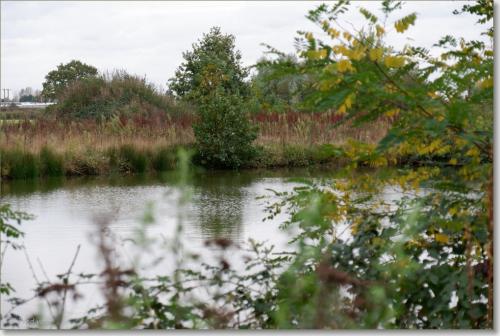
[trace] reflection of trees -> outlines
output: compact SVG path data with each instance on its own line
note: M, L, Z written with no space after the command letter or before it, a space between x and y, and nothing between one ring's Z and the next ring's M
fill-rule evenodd
M193 178L193 186L195 190L192 201L195 219L193 224L203 239L226 238L238 241L242 239L243 235L243 210L246 194L245 187L249 185L253 181L252 174L244 172L207 172L199 176Z

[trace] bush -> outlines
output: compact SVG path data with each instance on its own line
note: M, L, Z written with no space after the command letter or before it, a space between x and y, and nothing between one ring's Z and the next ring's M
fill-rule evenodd
M223 88L217 88L199 107L199 113L200 119L193 127L202 164L216 167L227 168L235 168L239 167L255 155L255 148L251 145L257 136L256 128L250 122L243 110L243 102L241 97L235 94L226 93Z
M147 83L145 79L130 75L124 72L115 72L110 75L103 75L99 77L86 78L72 83L62 92L56 105L51 106L48 110L60 117L65 118L80 118L109 119L114 116L119 115L123 115L127 116L140 114L145 115L151 115L164 114L169 112L173 113L177 108L172 99L168 96L160 94L152 84Z

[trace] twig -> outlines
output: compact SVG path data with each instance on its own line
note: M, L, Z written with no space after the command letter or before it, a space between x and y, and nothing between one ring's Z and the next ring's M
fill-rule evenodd
M25 246L23 246L23 250L29 267L32 273L32 275L39 289L40 287L41 289L41 283L37 277L35 272L28 254ZM54 321L56 320L56 316L54 314L52 310L52 307L50 303L47 298L44 298L49 310L49 312L53 321ZM27 301L23 302L26 303Z
M38 257L37 258L37 262L39 265L40 269L41 269L44 276L47 282L50 283L50 281L44 268L43 265Z
M65 310L65 306L67 295L67 287L65 287L63 293L62 305L60 315L57 320L56 325L57 329L60 329L63 319ZM73 267L75 263L80 250L81 245L79 244L77 247L75 254L66 274L65 278L63 278L63 281L66 285L69 281L69 277L71 273Z

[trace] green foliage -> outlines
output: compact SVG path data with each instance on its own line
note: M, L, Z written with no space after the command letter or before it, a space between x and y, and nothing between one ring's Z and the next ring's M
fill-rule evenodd
M2 247L0 255L0 272L4 262L5 254L8 247L15 249L23 248L14 240L16 240L23 236L23 232L15 226L20 224L24 221L32 219L33 217L25 212L12 210L11 206L8 204L0 204L0 239ZM15 291L10 283L2 282L0 280L0 295L4 299L9 296L10 296L11 292ZM0 321L2 320L2 316L0 316Z
M20 150L14 150L10 151L2 151L1 156L1 160L2 170L7 172L2 174L15 179L26 179L35 178L39 175L40 164L39 160L37 156L31 153Z
M176 162L176 152L169 148L160 148L154 155L152 159L152 167L158 172L166 171L175 168Z
M68 63L58 65L56 70L50 71L46 76L43 85L42 95L48 99L59 99L59 96L71 83L82 79L96 77L98 72L96 68L76 60L73 60Z
M248 94L248 84L244 82L247 72L241 65L241 55L239 51L235 51L234 36L222 34L219 28L214 27L197 44L193 44L193 51L188 51L183 54L185 61L176 72L175 77L170 80L169 87L177 97L195 104L199 115L199 120L193 127L196 138L199 157L202 164L218 167L231 168L237 168L253 156L255 151L252 144L256 137L256 128L251 125L246 114L247 101L244 100Z
M252 108L259 112L263 110L268 111L285 112L291 110L298 111L302 109L301 102L308 93L313 82L308 74L302 74L298 71L292 73L288 70L294 69L299 67L298 61L294 55L280 55L277 59L273 60L267 59L261 59L256 65L257 73L251 78L251 98L256 106Z
M255 154L255 150L251 143L257 138L256 127L251 124L244 111L244 102L240 96L225 91L222 87L218 87L210 95L205 97L198 109L200 119L193 127L197 142L197 146L201 163L209 166L237 168L253 157Z
M399 328L480 329L493 328L493 48L484 42L444 37L437 42L438 53L411 45L398 50L386 43L386 28L378 24L385 21L396 28L396 33L403 33L416 23L416 16L411 14L397 20L390 20L389 15L402 7L402 2L382 1L383 19L365 10L366 26L354 31L337 31L333 26L349 8L347 0L330 5L322 4L307 17L319 25L334 41L324 42L304 31L301 69L317 81L307 102L314 108L334 108L343 118L360 124L383 117L395 118L389 133L377 146L351 141L341 150L332 146L321 147L316 155L325 160L336 155L352 159L351 164L334 180L306 181L292 192L273 192L280 199L268 207L271 217L285 210L291 215L281 228L294 231L292 253L275 254L271 248L252 242L242 271L234 269L225 256L233 251L234 243L222 238L206 242L220 253L215 264L201 262L196 269L192 264L201 256L184 253L181 239L173 238L170 253L175 267L174 274L143 278L132 270L121 270L109 256L112 250L101 236L100 250L107 268L97 276L104 280L105 311L94 308L83 318L72 320L76 327L125 328L288 328L364 329ZM198 99L200 120L195 129L201 158L212 166L239 166L251 151L252 127L242 121L242 100L237 90L223 88L221 77L215 76L214 87L211 76L197 93L186 97ZM384 167L393 161L395 154L448 158L447 166L428 166L398 170L395 175L382 171L376 174L355 170L358 164ZM179 222L183 220L190 193L186 187L188 159L185 154L181 159L179 210ZM464 11L480 15L484 23L491 23L493 8L491 1L480 1L486 8L466 4ZM136 160L134 150L126 148L117 152L130 163ZM292 148L286 156L294 160L312 155ZM140 240L144 249L150 242L143 234ZM149 213L144 222L153 222ZM394 194L403 195L395 201ZM180 224L176 234L183 232Z
M175 76L169 80L169 89L178 97L191 102L198 104L217 87L222 87L224 91L233 94L238 94L244 96L248 96L248 84L244 82L248 72L241 64L241 55L239 51L235 50L235 39L233 35L224 35L218 27L213 27L208 34L204 34L202 39L192 46L193 50L184 52L183 55L184 61L176 71Z
M172 113L176 110L175 104L170 97L160 94L152 84L147 83L145 79L130 75L123 71L117 71L109 75L105 75L83 79L74 82L61 92L59 99L57 104L52 106L48 109L60 117L67 118L78 118L109 119L115 116L121 116L146 115Z
M148 166L148 159L145 153L130 145L123 145L117 148L113 148L108 151L111 166L117 168L119 172L132 173L145 173Z
M483 41L468 41L448 36L436 43L445 50L438 56L423 48L407 45L401 52L385 43L386 29L377 22L389 22L389 14L401 8L401 4L385 1L382 9L386 17L381 20L366 10L361 10L368 23L361 29L340 32L333 28L347 9L346 4L322 5L310 12L309 19L318 24L333 41L324 42L305 32L300 56L304 58L302 71L317 77L316 90L306 99L311 108L333 108L345 119L361 124L383 117L395 118L391 130L375 149L354 141L345 148L345 154L352 159L352 169L361 162L377 166L390 164L395 154L447 159L450 168L426 167L406 171L401 178L358 176L349 170L345 172L346 180L297 188L295 195L282 194L285 200L272 207L273 212L287 204L292 210L292 218L285 226L297 226L301 232L295 239L301 247L293 264L278 281L280 304L276 317L283 327L358 328L492 328L493 283L492 252L493 236L492 198L493 88L493 49ZM490 23L493 8L490 1L464 6L464 11L482 15L482 23ZM404 33L417 20L414 13L392 22L398 33ZM395 203L385 200L383 190L398 187L407 195ZM349 296L342 295L340 287L348 285Z
M64 162L62 156L58 155L59 154L53 152L49 147L46 146L41 149L40 154L40 174L43 176L61 176L65 174L64 167Z

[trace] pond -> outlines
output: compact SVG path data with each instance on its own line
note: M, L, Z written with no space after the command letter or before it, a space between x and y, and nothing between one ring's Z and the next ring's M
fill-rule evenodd
M35 216L34 220L23 222L21 228L25 235L22 239L25 250L7 250L2 268L2 282L10 282L16 290L15 296L25 298L33 296L37 281L54 280L58 274L66 273L79 244L80 250L73 269L74 273L96 272L102 267L96 248L97 222L101 217L109 220L108 230L122 242L115 247L121 255L128 256L136 253L134 244L123 243L135 238L145 215L153 215L154 223L145 229L149 235L168 239L174 237L178 223L182 221L183 232L181 236L183 244L195 251L206 251L204 244L208 239L225 238L242 244L250 238L275 245L278 250L286 249L290 234L279 229L279 224L286 220L288 214L281 214L272 219L263 220L270 214L266 211L266 203L277 199L271 190L280 191L291 190L299 184L298 179L314 177L318 178L331 176L331 170L294 169L290 170L260 170L231 172L223 171L197 172L190 175L187 185L190 196L184 208L179 210L180 187L177 182L176 173L169 173L154 177L144 176L49 179L33 181L3 181L1 190L2 202L11 204L13 209L27 212ZM67 316L72 317L82 315L100 295L97 288L85 290L84 302L67 310ZM17 312L29 314L45 309L34 304L23 305ZM3 300L2 314L11 306Z

